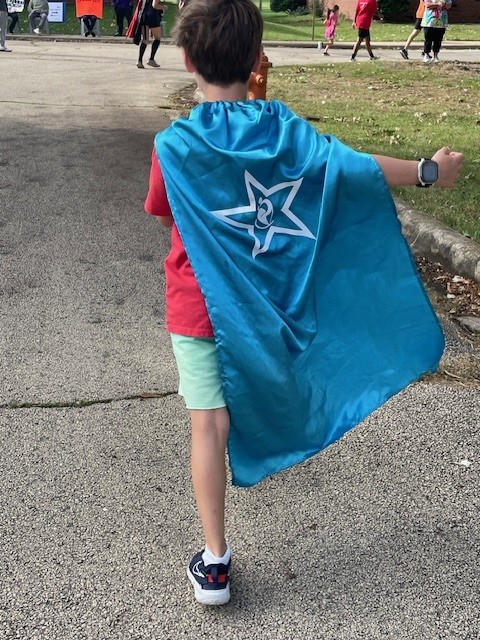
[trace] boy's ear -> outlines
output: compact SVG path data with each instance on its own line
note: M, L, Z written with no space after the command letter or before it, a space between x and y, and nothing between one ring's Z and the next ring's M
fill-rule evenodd
M263 44L262 46L261 44L257 57L256 57L252 71L255 72L259 72L261 67L262 58L264 54Z
M187 53L186 53L185 49L181 48L182 55L183 57L184 65L187 71L191 73L195 73L197 71L196 70L193 64L190 60Z

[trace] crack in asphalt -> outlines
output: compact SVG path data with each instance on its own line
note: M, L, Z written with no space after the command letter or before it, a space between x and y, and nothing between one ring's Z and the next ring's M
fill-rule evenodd
M19 409L42 408L48 409L67 408L81 408L88 407L93 405L106 404L128 400L137 400L156 399L168 397L172 395L176 395L178 391L167 391L165 392L141 392L131 395L109 398L86 399L70 401L48 402L35 402L13 403L6 403L0 404L0 409Z

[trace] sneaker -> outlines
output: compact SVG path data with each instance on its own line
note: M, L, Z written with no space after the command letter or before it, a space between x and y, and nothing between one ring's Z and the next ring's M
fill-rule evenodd
M192 559L187 569L187 575L194 588L195 597L198 602L205 605L222 605L228 603L230 599L229 573L231 562L230 560L227 565L222 564L204 565L202 555L204 551L199 551Z
M438 56L434 55L433 60L434 63L439 63L439 60Z
M374 55L370 57L370 59L371 61L375 61L380 59L379 56Z
M423 63L427 64L431 62L431 56L427 55L429 54L424 54L423 59Z
M152 67L158 68L161 66L153 59L149 59L147 63L147 65L151 66Z
M93 31L91 31L90 34L92 37L96 37L96 33Z
M1 46L3 47L0 47L0 51L3 52L9 52L13 51L5 46Z
M326 50L325 52L324 50L323 55L327 56L331 56L330 55Z
M138 61L140 62L137 62L136 66L138 67L136 68L143 69L145 68L142 62Z
M41 35L41 32L39 28L37 27L38 28L34 28L33 31L35 34L40 35Z
M356 58L352 56L350 58L350 62L356 62Z
M407 50L404 48L403 47L400 51L400 53L404 59L408 60L409 58Z

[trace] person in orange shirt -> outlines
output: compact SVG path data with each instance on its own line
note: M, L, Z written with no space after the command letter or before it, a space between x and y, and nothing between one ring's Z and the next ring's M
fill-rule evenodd
M416 19L413 31L412 31L407 40L404 46L400 51L403 58L409 60L408 52L408 48L413 40L415 39L422 30L421 23L424 15L425 9L425 5L424 0L420 0L416 13Z

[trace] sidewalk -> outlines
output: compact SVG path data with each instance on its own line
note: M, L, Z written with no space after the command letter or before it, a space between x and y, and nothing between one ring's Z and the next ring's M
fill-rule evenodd
M88 39L80 35L45 35L37 36L27 33L25 34L16 34L12 35L8 34L9 40L14 41L42 39L46 41L65 42L84 42L88 44L100 43L119 44L131 43L131 41L125 37L116 37L108 35L102 35ZM299 49L304 49L317 48L318 40L312 41L263 41L265 47L281 47ZM480 41L449 41L447 39L442 42L442 49L453 50L476 50L480 49ZM371 45L378 49L393 50L400 50L404 45L405 41L391 42L377 42L373 39ZM335 47L342 49L352 49L355 41L343 41L335 40ZM422 49L422 44L421 37L410 45L410 49ZM168 37L162 39L162 43L169 45L173 44L172 39ZM323 37L323 31L319 29L318 34L320 41Z

